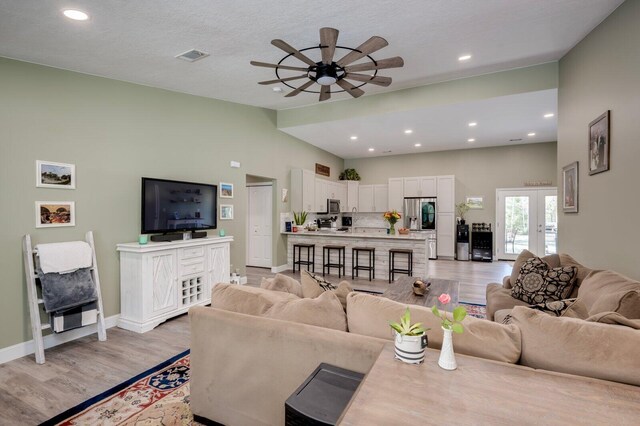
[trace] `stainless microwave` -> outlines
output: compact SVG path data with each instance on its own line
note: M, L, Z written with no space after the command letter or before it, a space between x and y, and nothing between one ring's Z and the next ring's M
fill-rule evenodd
M338 214L341 212L340 207L340 201L336 199L327 199L327 213L330 214Z

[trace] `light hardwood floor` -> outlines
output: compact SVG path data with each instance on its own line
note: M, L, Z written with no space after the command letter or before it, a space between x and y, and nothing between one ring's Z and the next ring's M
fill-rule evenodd
M32 355L0 365L0 425L35 425L150 368L188 348L190 344L190 336L188 316L183 315L162 324L150 332L139 334L117 328L112 328L107 331L108 341L99 343L95 334L45 351L46 361L44 365L37 365ZM461 301L473 303L484 303L484 290L488 282L501 282L503 276L511 272L511 262L478 263L439 260L430 262L428 273L433 277L454 279L460 281ZM371 282L361 277L353 282L355 288L382 292L389 284L384 278ZM268 269L248 267L247 274L249 285L259 286L261 278L275 275ZM285 273L299 278L299 272L294 275L290 270ZM329 280L338 281L337 276L328 276Z

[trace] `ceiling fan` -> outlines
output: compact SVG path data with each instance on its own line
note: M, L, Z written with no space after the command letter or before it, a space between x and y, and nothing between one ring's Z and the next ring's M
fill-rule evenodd
M249 62L254 66L274 68L277 79L258 82L263 85L281 83L295 90L288 93L285 97L293 97L302 92L313 93L319 93L319 101L324 101L330 99L331 93L346 92L355 98L362 96L365 92L359 88L367 84L373 84L387 87L393 80L389 77L377 76L378 70L402 67L404 63L403 59L398 56L386 59L376 60L369 55L387 46L388 42L383 37L373 36L356 48L337 46L339 30L326 27L320 29L320 45L298 50L282 40L278 39L272 40L272 44L287 53L277 64L273 64L255 61ZM301 52L320 49L321 61L316 62ZM284 62L291 56L305 63L306 67L289 65ZM305 74L287 77L280 76L281 70L294 71L301 71ZM340 59L334 62L334 56L337 49L348 52ZM301 79L309 79L299 87L292 86L289 82ZM315 82L321 86L319 91L311 89ZM343 90L331 90L334 84L338 85ZM364 57L366 62L350 65ZM373 70L373 74L359 73ZM346 80L356 81L355 85Z

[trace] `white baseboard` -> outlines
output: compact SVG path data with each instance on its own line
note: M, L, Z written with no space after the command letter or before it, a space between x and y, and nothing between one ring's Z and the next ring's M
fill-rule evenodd
M53 333L44 337L44 348L46 349L93 334L97 333L97 324L93 324L88 326L72 330L58 334ZM0 349L0 364L35 353L35 348L34 339L26 342L21 343ZM116 326L119 318L119 314L105 318L105 327L108 329Z
M287 264L283 264L285 265L275 266L274 265L271 269L271 272L274 273L278 273L283 272L292 268Z

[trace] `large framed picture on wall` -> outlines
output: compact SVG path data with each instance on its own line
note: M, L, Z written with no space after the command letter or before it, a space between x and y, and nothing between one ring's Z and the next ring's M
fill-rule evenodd
M609 126L610 122L610 111L608 110L590 123L589 128L589 175L597 174L606 171L610 169L610 130Z

